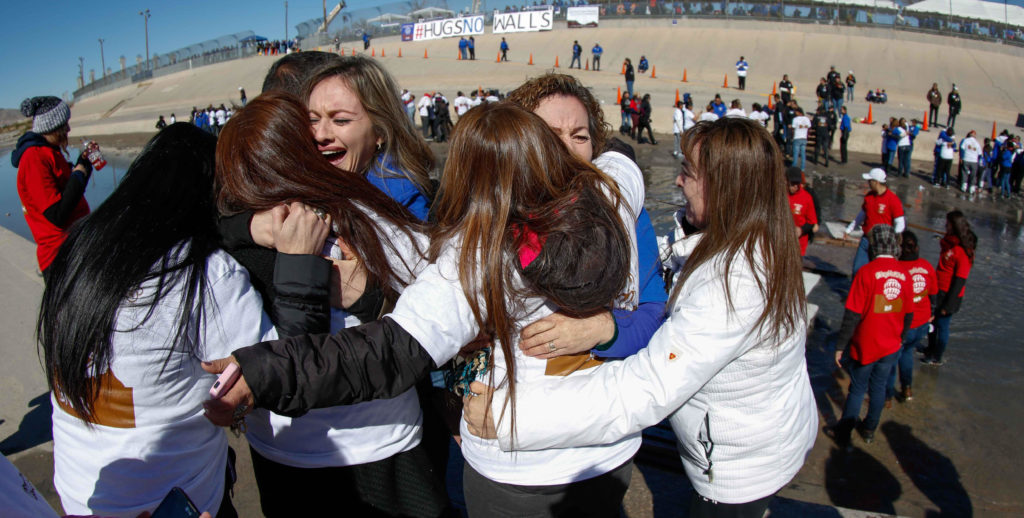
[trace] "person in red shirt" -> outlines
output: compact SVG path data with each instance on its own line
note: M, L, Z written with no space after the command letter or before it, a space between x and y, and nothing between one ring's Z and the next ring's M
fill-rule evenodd
M872 226L869 235L873 259L856 273L846 303L844 317L836 343L835 362L841 369L845 363L851 379L849 392L841 419L832 430L837 443L844 451L850 447L850 437L860 412L865 394L870 396L869 412L858 429L866 444L872 441L884 407L886 386L902 345L902 337L910 327L913 315L913 283L904 265L895 258L900 253L897 235L893 227L884 223Z
M947 213L946 232L940 243L940 255L936 269L938 289L934 311L933 332L929 334L929 346L925 351L925 357L921 360L926 364L939 365L943 363L943 355L948 343L950 319L959 310L965 290L965 284L974 261L977 239L963 213L958 210Z
M88 204L84 198L85 189L92 171L92 165L84 154L80 155L73 169L66 159L68 141L70 110L67 104L59 98L50 95L23 100L20 109L24 116L33 118L32 130L21 136L11 157L12 165L18 169L17 188L26 220L37 246L37 259L41 273L45 273L66 236L66 232L70 225L90 212Z
M914 353L922 339L928 334L928 325L932 320L932 308L938 289L936 271L928 261L919 257L919 249L917 235L908 230L902 234L900 261L909 273L913 289L913 316L910 329L904 338L897 362L889 379L886 395L886 408L891 407L891 399L896 395L895 384L898 372L901 388L900 401L912 400L912 383L913 375Z
M796 232L800 245L801 256L805 255L809 240L817 228L818 222L815 205L811 195L803 187L803 175L798 167L789 167L787 171L787 179L789 183L789 204L796 228Z
M878 224L892 225L898 235L905 229L905 222L902 201L886 186L886 174L881 168L875 168L861 176L868 182L869 191L865 194L862 208L855 219L846 227L846 234L852 233L858 226L862 226L864 234L859 244L854 260L852 274L855 275L860 268L869 261L867 236L872 227Z

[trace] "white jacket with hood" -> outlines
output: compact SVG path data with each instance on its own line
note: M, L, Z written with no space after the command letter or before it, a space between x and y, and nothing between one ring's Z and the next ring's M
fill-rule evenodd
M804 317L800 317L795 333L774 343L763 342L751 330L765 302L757 287L754 269L741 257L734 258L728 280L734 308L731 312L726 304L721 261L713 260L697 268L686 281L664 325L654 335L648 347L621 362L615 362L586 377L547 380L517 387L516 436L512 438L507 420L497 423L499 442L504 449L529 450L611 443L670 417L686 473L698 494L714 501L729 504L746 503L774 494L791 480L800 469L817 436L818 419L805 362ZM678 244L687 256L700 239L699 233ZM498 389L494 394L492 410L499 413L505 393Z

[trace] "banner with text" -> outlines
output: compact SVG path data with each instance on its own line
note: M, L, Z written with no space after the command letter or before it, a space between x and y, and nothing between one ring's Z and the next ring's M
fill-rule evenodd
M493 17L492 32L496 34L504 33L545 31L553 29L553 8L549 7L545 10L540 10L516 12L512 13L503 13L495 12Z
M567 28L584 28L589 27L594 28L598 27L599 15L599 6L591 6L568 7L566 12Z
M421 41L453 37L458 37L484 34L484 15L470 16L428 21L403 25L402 36L403 41L408 41L406 34L406 26L411 25L411 41Z

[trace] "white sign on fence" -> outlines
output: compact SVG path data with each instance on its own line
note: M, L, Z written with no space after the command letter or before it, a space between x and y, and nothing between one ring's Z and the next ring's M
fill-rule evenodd
M599 6L591 6L568 7L566 12L567 18L567 28L597 27L599 19Z
M428 21L415 23L413 30L413 41L421 41L452 37L457 37L484 34L484 16L480 15Z
M549 7L545 10L538 10L509 13L503 13L495 12L493 18L492 32L496 34L505 33L542 31L552 30L553 26L553 8Z

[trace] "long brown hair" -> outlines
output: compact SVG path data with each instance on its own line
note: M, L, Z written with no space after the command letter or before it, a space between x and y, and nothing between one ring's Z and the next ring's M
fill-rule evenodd
M307 104L312 90L325 79L340 78L356 95L369 117L376 135L382 139L382 145L373 158L375 162L381 158L385 164L392 160L395 169L383 171L386 175L406 177L423 193L429 196L431 192L429 174L435 163L434 156L429 147L410 122L400 100L400 92L395 81L385 68L376 61L363 56L341 57L315 72L305 85L304 100ZM356 171L363 174L368 171Z
M806 311L799 248L788 203L788 187L783 171L782 155L768 131L758 123L749 119L724 117L715 121L699 122L686 133L682 150L691 162L687 167L695 167L694 175L704 182L705 225L702 238L687 260L669 302L669 308L673 305L687 279L699 267L711 261L720 270L729 309L734 308L728 280L735 259L741 255L754 271L754 277L765 302L764 309L754 325L755 336L775 342L797 331Z
M506 100L519 104L531 112L535 111L542 101L550 96L563 95L573 97L579 100L586 110L588 115L588 129L590 134L593 153L595 158L603 152L610 132L610 126L605 120L600 104L588 88L584 86L576 77L565 74L549 73L531 79L525 82L507 95Z
M216 154L216 181L218 193L218 209L226 215L248 210L263 211L285 202L300 201L331 214L338 235L353 248L363 261L371 277L377 280L388 295L394 295L393 286L401 283L387 260L389 256L403 256L406 252L396 246L375 221L375 217L383 219L405 232L414 243L411 230L422 230L414 216L362 177L340 171L326 161L318 151L309 131L308 112L298 99L287 93L272 91L263 94L252 100L225 125L219 137Z
M501 342L510 394L504 403L512 405L512 425L514 430L515 378L513 337L517 323L509 305L528 296L540 295L575 314L586 314L611 305L624 286L629 274L629 239L616 210L622 199L614 182L592 165L573 156L542 119L513 103L505 102L483 105L467 112L455 128L435 207L437 222L431 241L429 257L435 261L451 241L458 250L458 270L460 282L480 329ZM539 257L528 267L522 267L517 254L527 231L547 237ZM518 289L512 272L520 271L526 286ZM601 271L602 264L614 265ZM600 255L604 262L593 260Z

